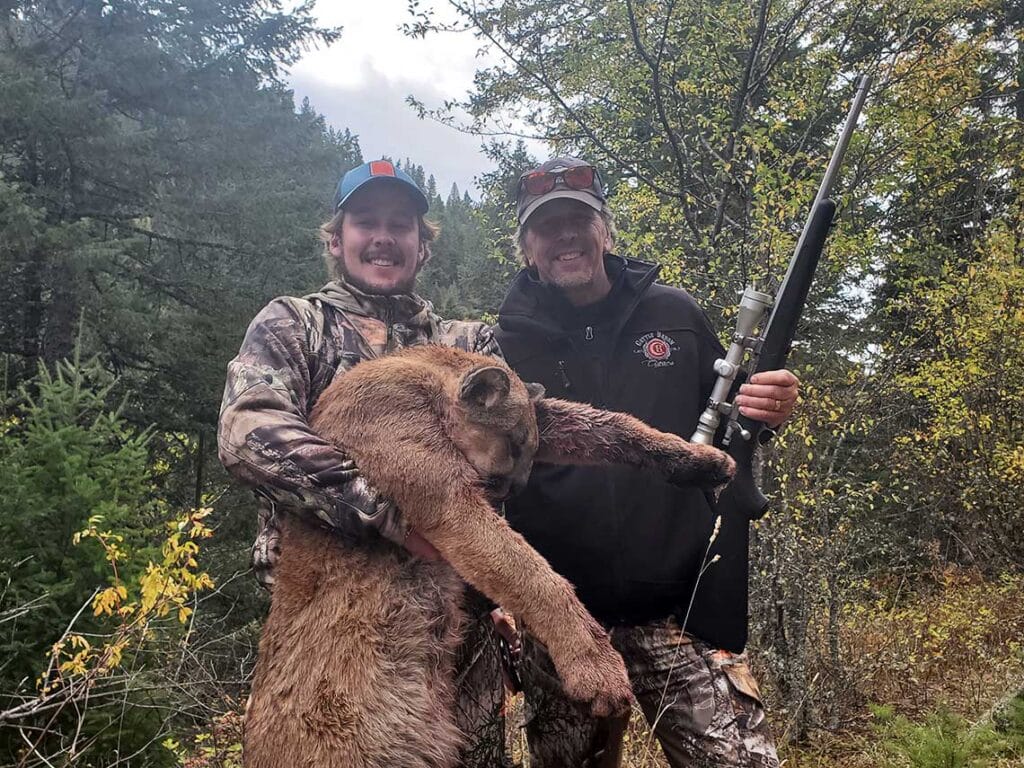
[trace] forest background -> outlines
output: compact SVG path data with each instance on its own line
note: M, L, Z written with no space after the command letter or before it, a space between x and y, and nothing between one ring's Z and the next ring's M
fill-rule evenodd
M624 253L663 264L662 278L699 296L724 336L742 286L777 287L861 71L874 76L872 93L837 186L839 211L791 362L803 382L802 404L765 459L765 484L776 506L752 531L751 651L787 765L899 766L1024 764L1024 600L1024 516L1018 498L1024 475L1024 5L1018 0L604 0L452 0L459 22L494 54L461 104L416 105L424 116L482 134L494 169L480 178L481 199L436 188L426 158L395 158L425 186L443 233L420 287L445 317L492 317L515 266L509 188L531 160L520 137L593 159L605 172ZM362 161L358 136L331 129L308 102L297 109L281 78L305 47L343 39L344 31L318 28L308 2L293 7L267 0L46 0L0 4L0 623L0 765L238 765L238 726L266 599L247 570L255 507L248 492L229 483L215 456L215 427L224 373L249 320L271 297L314 290L324 279L316 235L340 173ZM657 751L641 729L629 732L629 765L657 765ZM430 11L413 2L407 34L442 34Z

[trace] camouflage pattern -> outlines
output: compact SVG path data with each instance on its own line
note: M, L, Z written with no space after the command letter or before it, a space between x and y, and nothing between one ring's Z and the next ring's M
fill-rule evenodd
M717 650L680 631L673 620L637 627L616 627L611 630L612 643L625 660L636 697L672 768L710 768L714 767L779 768L757 685L744 656ZM587 710L564 697L549 657L541 646L526 636L521 670L526 697L526 726L531 768L578 766L610 768L621 764L622 737L629 718L600 720L590 717Z
M439 320L429 303L414 295L382 296L366 295L341 281L332 281L319 292L300 299L285 297L273 300L250 324L237 357L229 363L217 442L221 461L233 476L254 488L261 501L258 535L252 551L253 565L260 582L269 587L273 582L273 564L279 552L276 516L285 510L313 516L353 543L379 534L401 543L405 530L400 516L390 504L381 503L367 484L353 481L359 473L346 456L308 429L307 418L312 406L337 373L347 371L362 360L377 357L407 346L434 343L497 356L498 348L488 327L481 323Z
M306 420L315 402L334 377L363 361L409 346L432 343L500 357L490 329L482 323L440 320L429 303L416 296L370 296L336 279L316 293L300 299L286 297L273 300L250 324L237 357L229 365L217 439L221 462L236 479L253 486L260 501L257 538L252 550L253 569L263 586L273 586L273 566L280 552L278 514L311 515L346 542L355 545L381 535L402 544L406 529L399 512L360 477L353 461L311 431ZM467 610L470 617L458 659L458 723L469 738L460 765L466 768L491 768L504 765L504 702L497 640L488 613L493 606L477 593L467 590Z

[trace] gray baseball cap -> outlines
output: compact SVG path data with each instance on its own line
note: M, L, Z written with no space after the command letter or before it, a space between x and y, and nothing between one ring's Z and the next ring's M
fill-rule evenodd
M556 157L525 173L521 176L517 185L517 212L519 223L524 225L533 212L549 201L561 198L573 199L584 203L598 211L603 209L605 198L600 177L595 167L586 161L571 157Z

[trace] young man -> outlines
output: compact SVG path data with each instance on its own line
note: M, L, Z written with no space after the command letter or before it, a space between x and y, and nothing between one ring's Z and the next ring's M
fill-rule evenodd
M587 608L610 629L613 643L624 656L637 698L672 766L778 767L756 684L741 653L746 642L748 521L727 514L719 521L713 498L697 489L675 489L652 474L632 469L535 465L527 490L506 506L509 522L574 585ZM500 310L497 338L507 361L523 379L544 384L548 394L634 414L656 428L690 438L715 380L713 363L725 354L704 313L686 292L655 283L659 267L612 254L614 227L597 170L582 160L562 156L522 175L517 192L520 249L526 268L517 275ZM597 722L564 697L543 650L526 636L522 674L527 700L527 733L533 767L619 765L624 722ZM761 373L741 388L738 400L743 413L777 427L791 414L798 392L798 381L788 370Z
M254 487L261 502L258 537L252 551L254 570L264 586L273 587L273 566L279 553L277 519L282 513L312 516L338 536L340 546L354 546L383 535L421 557L438 557L432 545L404 524L398 510L376 495L347 457L311 431L306 419L315 401L333 379L358 363L415 344L435 343L487 354L498 353L491 334L484 324L440 320L427 302L413 292L416 276L430 257L430 245L438 229L425 218L429 202L412 178L386 159L363 164L342 176L335 197L333 218L321 228L331 280L320 291L300 299L284 297L273 300L251 322L237 357L229 365L218 438L220 460L234 477ZM503 762L503 700L497 648L485 600L476 594L466 600L471 620L459 663L459 719L470 740L462 764L489 768Z

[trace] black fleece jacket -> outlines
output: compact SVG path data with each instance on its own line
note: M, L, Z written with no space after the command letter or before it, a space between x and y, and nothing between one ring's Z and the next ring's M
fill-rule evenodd
M690 610L685 629L709 643L738 653L744 647L747 633L748 521L731 514L723 516L721 530L707 551L717 515L712 499L697 488L676 488L650 472L621 467L570 467L536 464L526 490L505 506L509 522L576 587L581 600L599 620L612 625L636 625L674 615L680 623ZM600 303L582 308L572 307L558 290L542 284L526 269L517 275L499 311L496 338L508 362L523 380L543 383L549 395L635 415L656 428L690 438L714 382L713 362L725 354L705 314L687 292L655 283L658 266L606 254L605 265L614 288Z

